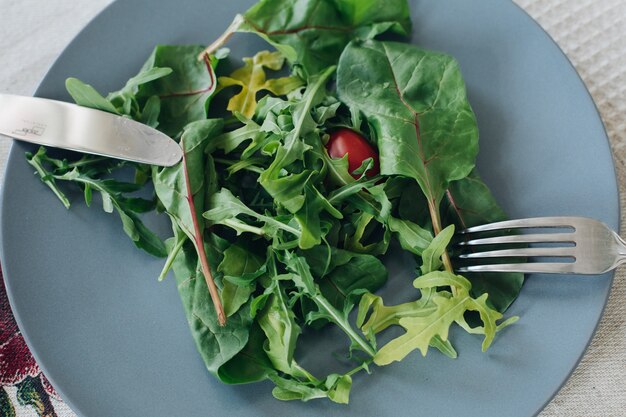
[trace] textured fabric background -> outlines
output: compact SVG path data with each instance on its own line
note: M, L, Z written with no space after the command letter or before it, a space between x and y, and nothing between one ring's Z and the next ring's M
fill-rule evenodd
M626 94L626 0L516 0L555 40L569 57L591 92L605 123L612 145L620 189L622 207L626 207ZM112 0L69 0L59 1L37 0L0 0L0 91L18 94L31 94L48 67L61 50L94 15ZM626 267L618 270L605 314L590 347L576 371L555 398L539 416L544 417L626 417ZM3 176L6 154L10 145L6 142L0 142L0 180ZM74 416L67 407L55 402L58 417ZM18 412L18 417L34 416L32 409ZM626 230L626 223L622 212L622 230Z

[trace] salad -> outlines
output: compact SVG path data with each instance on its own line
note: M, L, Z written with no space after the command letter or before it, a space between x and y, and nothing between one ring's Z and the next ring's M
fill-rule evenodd
M425 50L406 42L412 28L407 0L375 1L341 0L262 0L243 14L236 16L227 31L207 48L201 45L158 45L138 73L119 90L104 96L80 80L68 78L66 88L78 104L126 116L158 129L179 141L184 157L177 166L162 168L89 155L73 160L53 158L44 147L26 157L41 179L69 209L70 202L63 188L72 183L80 188L87 206L99 199L105 212L119 215L124 230L138 248L165 259L160 281L173 272L193 338L208 370L223 383L238 384L270 380L275 386L272 393L279 400L327 399L348 404L353 379L418 352L425 356L431 347L452 358L458 356L447 334L453 324L482 338L483 351L491 345L498 331L517 319L502 316L522 288L523 274L456 275L451 244L455 229L503 219L505 215L474 168L478 147L478 131L458 63L446 54ZM337 359L337 371L323 376L298 364L301 333L316 332L333 325L346 336L342 352L327 352L329 361ZM394 304L377 293L389 280L400 279L388 274L389 253L402 251L414 259L414 279L403 284L412 301ZM229 38L234 32L252 32L267 41L269 47L244 60L235 71L227 70ZM164 241L142 222L142 214L155 210L170 219L173 235ZM388 337L391 327L402 329L398 336Z

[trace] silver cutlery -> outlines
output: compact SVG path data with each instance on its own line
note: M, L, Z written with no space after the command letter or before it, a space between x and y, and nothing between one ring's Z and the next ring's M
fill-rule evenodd
M601 274L614 269L626 261L626 242L615 232L603 223L593 219L581 217L538 217L525 219L512 220L471 227L460 232L461 241L457 245L465 252L458 256L465 263L457 270L461 272L504 272ZM519 259L519 263L511 262L511 258ZM491 263L487 264L477 262L485 260ZM489 233L488 237L480 237L485 233ZM482 249L489 244L488 250ZM519 232L512 235L511 231ZM518 246L511 249L510 245Z
M179 145L166 135L148 126L125 117L64 102L47 99L14 95L0 94L0 135L37 144L132 161L154 165L170 166L175 164L182 158L182 151Z

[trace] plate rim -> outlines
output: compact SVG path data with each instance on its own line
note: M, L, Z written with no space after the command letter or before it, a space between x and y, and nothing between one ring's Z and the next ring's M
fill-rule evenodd
M59 385L55 383L55 378L49 376L46 365L39 360L39 351L31 342L28 331L24 329L21 314L14 308L15 302L12 289L10 269L6 261L4 248L11 244L5 241L5 227L8 222L5 206L7 189L4 185L10 177L8 166L18 155L19 151L14 140L9 149L5 167L5 171L0 194L0 262L9 305L19 329L28 347L40 370L48 379L64 402L80 417L88 417L72 400L73 395L68 393ZM530 22L536 27L540 29L547 38L558 50L580 82L586 94L593 105L596 117L600 121L606 146L610 153L614 184L614 192L617 197L617 216L618 232L621 233L622 229L621 219L622 215L622 203L620 197L618 175L610 140L604 120L596 102L587 85L570 58L560 45L548 31L524 9L517 2L509 2ZM597 333L601 321L605 314L609 297L613 288L615 276L615 269L605 274L608 280L607 288L603 296L603 304L590 335L582 351L559 385L550 393L549 397L531 417L536 417L549 405L568 382L586 354ZM81 28L53 59L34 89L32 95L40 98L40 90L51 72L79 40L92 24L116 6L122 0L113 0L84 24ZM414 0L408 0L410 4ZM529 277L526 273L525 279Z

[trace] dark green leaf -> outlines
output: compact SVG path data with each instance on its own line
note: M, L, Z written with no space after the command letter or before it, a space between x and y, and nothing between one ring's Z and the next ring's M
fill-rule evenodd
M136 96L138 100L148 100L155 95L160 98L160 109L158 117L158 125L160 130L173 137L179 133L187 124L196 121L206 119L209 101L216 88L216 81L214 69L218 62L216 58L207 56L202 60L196 59L204 47L193 45L183 45L177 46L161 45L156 47L152 54L141 70L140 74L157 69L169 68L172 72L168 75L160 78L156 78L147 83L139 85Z
M313 75L327 67L335 64L342 51L352 38L371 38L381 33L389 31L404 36L409 34L411 25L407 0L393 0L385 2L356 0L262 0L244 14L239 30L257 33L280 50L292 64L302 67L308 75Z
M250 316L249 302L228 318L225 326L220 326L201 268L198 263L197 253L193 245L186 245L179 252L174 261L173 268L179 292L196 346L208 370L217 376L220 367L229 361L246 346L252 320ZM209 260L213 265L215 260L210 255ZM208 254L215 249L209 248Z
M251 327L248 342L243 349L227 362L220 367L217 375L222 382L229 384L241 384L261 381L268 378L268 376L276 372L263 347L267 339L264 333L258 324L254 323Z
M374 129L378 144L381 171L382 175L401 175L415 179L427 197L436 207L443 196L450 182L467 176L474 166L478 145L478 136L475 118L466 97L465 87L458 65L454 59L447 55L420 49L412 45L390 42L350 42L341 56L337 77L337 88L341 99L364 114L370 124Z

